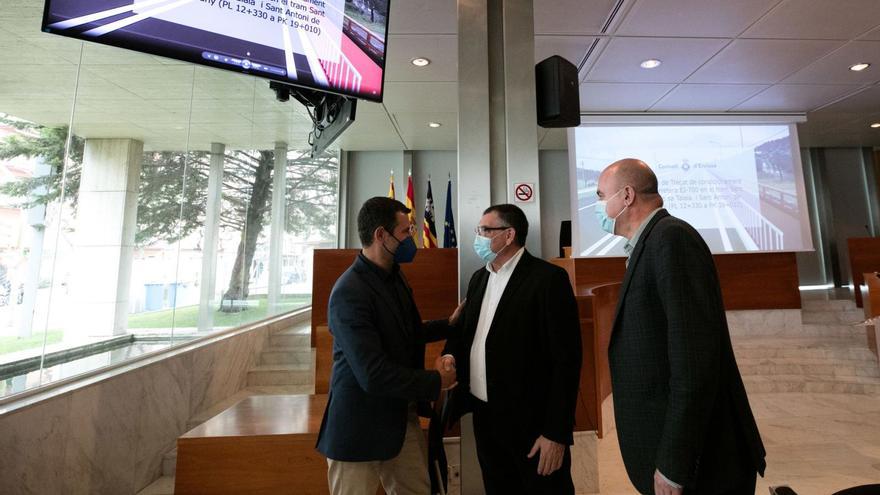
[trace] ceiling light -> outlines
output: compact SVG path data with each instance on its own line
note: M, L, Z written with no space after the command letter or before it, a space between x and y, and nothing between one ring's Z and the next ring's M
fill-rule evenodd
M872 128L880 128L880 122L875 122L877 123L873 123L869 126Z
M848 67L852 71L859 72L864 70L868 68L872 64L866 63L859 63Z
M428 126L432 128L437 128L441 127L442 124L438 122L430 122L429 121Z
M411 60L412 64L418 67L424 67L430 64L431 62L429 59L425 58L415 58Z
M642 62L641 62L640 66L645 69L652 69L660 66L662 62L660 60L656 59L649 59Z

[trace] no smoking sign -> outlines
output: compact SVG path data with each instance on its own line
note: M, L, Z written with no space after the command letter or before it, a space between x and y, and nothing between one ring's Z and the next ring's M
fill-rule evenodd
M518 183L514 185L514 194L515 202L525 203L534 202L534 183Z

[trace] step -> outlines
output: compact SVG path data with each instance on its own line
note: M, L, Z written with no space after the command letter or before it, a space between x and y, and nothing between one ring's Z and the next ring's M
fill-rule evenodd
M305 350L311 347L311 340L310 327L295 327L278 331L271 334L269 338L269 347L299 348Z
M260 365L287 364L302 364L311 362L311 349L300 347L268 347L260 353Z
M798 375L775 375L771 376L744 376L743 379L748 393L834 393L872 395L880 395L880 380L875 378L853 377L830 379L825 379L821 377Z
M850 325L859 322L864 321L866 317L863 310L858 308L844 311L810 311L806 310L802 311L802 322L806 324L837 324Z
M194 416L187 421L187 431L191 430L213 417L228 409L235 404L247 397L255 395L309 395L314 394L314 384L300 384L298 385L254 386L244 389L216 404L210 408ZM163 455L162 476L174 476L176 472L176 457L177 453L176 448Z
M730 334L735 342L741 337L750 338L755 337L800 338L865 339L866 335L864 327L844 324L817 324L809 323L793 327L730 327Z
M163 455L162 464L162 477L172 477L176 475L177 448L175 447L174 449L168 452Z
M811 299L806 299L802 301L802 309L806 311L844 311L858 309L854 300L848 299L817 300Z
M314 393L314 384L297 384L295 385L259 386L247 387L219 402L207 409L196 414L187 421L187 431L192 429L224 411L236 403L245 398L254 395L308 395Z
M287 364L285 365L261 365L255 367L248 371L247 383L248 387L252 386L277 385L301 385L312 384L314 381L314 370L311 364Z
M788 345L783 345L776 347L763 343L752 345L735 344L734 349L738 362L747 359L786 359L790 358L807 359L823 359L835 362L848 361L860 361L877 363L877 357L865 346L850 346L822 344L818 345L799 345L795 341Z
M163 476L136 494L139 495L174 495L174 476Z
M878 379L880 384L880 368L875 362L848 362L844 364L821 360L785 359L779 360L763 359L761 360L738 360L738 367L742 376L802 375L811 377L820 376L828 378L863 377Z

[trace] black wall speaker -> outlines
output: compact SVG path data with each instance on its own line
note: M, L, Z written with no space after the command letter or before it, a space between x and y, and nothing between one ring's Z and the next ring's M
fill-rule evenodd
M580 125L580 115L578 73L576 66L559 55L554 55L538 63L535 68L536 84L537 119L538 125L547 128L558 128L575 127Z

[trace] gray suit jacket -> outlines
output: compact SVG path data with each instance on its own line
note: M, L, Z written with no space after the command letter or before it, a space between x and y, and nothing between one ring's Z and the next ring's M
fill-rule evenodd
M653 493L653 474L656 468L670 479L698 493L719 493L734 487L756 472L763 474L765 452L734 357L718 280L712 256L705 242L691 226L662 209L647 225L631 256L622 287L609 348L609 357L618 436L625 466L634 485L641 493Z

